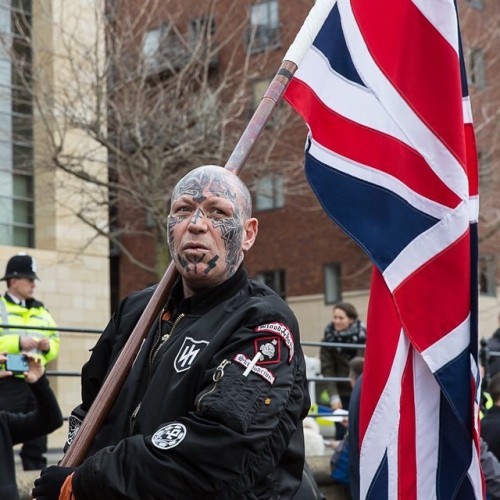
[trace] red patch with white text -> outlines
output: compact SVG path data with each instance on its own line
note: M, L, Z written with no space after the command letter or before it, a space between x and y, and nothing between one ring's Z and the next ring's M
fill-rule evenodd
M285 325L281 323L275 322L260 325L254 328L254 332L266 332L273 333L279 336L283 341L287 347L289 352L288 359L289 364L293 358L295 349L294 344L294 340L293 335L289 328Z
M257 362L258 365L262 365L275 364L279 363L281 359L281 343L279 337L275 336L270 337L266 337L255 339L254 343L255 353L256 355L259 351L262 356L261 360Z

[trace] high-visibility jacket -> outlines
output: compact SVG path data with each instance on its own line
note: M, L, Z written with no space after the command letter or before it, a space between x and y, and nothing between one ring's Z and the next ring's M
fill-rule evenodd
M488 392L484 391L483 391L481 395L481 404L482 402L480 409L480 419L482 419L485 415L489 409L491 409L494 405L494 401L490 394Z
M6 352L10 354L17 354L21 352L20 345L20 338L24 335L38 340L46 336L49 340L50 346L48 350L43 352L38 350L34 353L40 356L44 365L57 357L59 352L59 332L53 328L57 325L51 315L41 302L34 300L29 301L29 307L25 307L14 303L4 296L0 297L0 323L3 325L8 325L50 328L51 329L28 329L24 330L19 328L0 328L0 352Z

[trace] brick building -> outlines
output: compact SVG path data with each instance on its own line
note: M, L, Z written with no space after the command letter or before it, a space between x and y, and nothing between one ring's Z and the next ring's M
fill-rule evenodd
M264 280L284 296L299 317L303 337L308 340L319 340L325 323L330 319L331 303L341 298L355 303L364 319L366 312L371 271L368 259L324 214L302 174L303 149L306 131L303 123L284 109L288 106L284 102L262 134L241 175L253 193L255 215L260 221L258 240L245 261L250 274ZM154 14L146 18L139 14L147 2L141 0L111 3L115 19L124 19L134 11L136 18L146 20L135 24L135 55L149 58L155 74L168 78L175 71L165 72L169 61L183 59L178 47L179 34L186 41L200 24L210 16L210 33L220 48L211 72L215 80L234 62L234 54L241 65L246 64L253 70L246 74L246 97L240 96L243 111L232 124L232 134L221 157L221 164L227 158L279 64L313 3L309 0L239 1L237 10L231 0L219 0L209 4L192 0L160 2L154 5ZM498 15L498 8L494 0L465 0L459 3L478 139L482 185L484 193L480 231L482 239L480 257L481 276L480 319L482 336L488 335L495 325L498 306L497 290L500 274L496 263L500 246L499 235L493 230L498 212L498 152L496 147L494 119L498 103L496 99L500 86L495 79L497 73L494 52L500 41L494 34L494 21ZM118 284L114 294L116 298L157 280L156 274L139 270L118 252L112 256L112 282ZM153 230L148 238L125 234L122 241L133 254L146 256L154 266L158 249ZM130 216L143 221L143 229L147 230L147 216L123 204L120 208L120 224ZM178 37L171 37L173 25ZM230 36L230 48L223 41ZM284 127L281 115L286 115ZM231 99L229 90L225 98Z

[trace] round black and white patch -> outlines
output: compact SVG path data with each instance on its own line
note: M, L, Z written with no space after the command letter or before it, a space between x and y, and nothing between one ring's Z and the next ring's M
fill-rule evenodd
M171 423L161 428L153 434L152 441L153 445L160 449L169 449L173 448L179 444L185 437L187 432L186 428L183 424L177 423Z

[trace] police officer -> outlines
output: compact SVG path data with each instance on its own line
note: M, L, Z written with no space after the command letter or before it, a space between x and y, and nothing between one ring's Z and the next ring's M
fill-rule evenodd
M34 258L24 253L20 253L10 258L7 264L5 274L1 279L7 281L7 290L4 296L0 296L0 321L2 325L9 325L19 327L27 325L30 329L0 327L0 352L11 354L18 354L22 352L32 353L40 359L44 365L57 357L59 350L59 333L54 329L55 322L43 303L34 299L35 280L39 279L36 273L36 266ZM22 375L11 377L0 380L0 410L23 413L34 409L36 402ZM39 470L46 466L46 460L43 455L47 447L47 437L43 436L34 440L24 443L20 453L24 470ZM39 327L44 328L39 330L30 327Z

